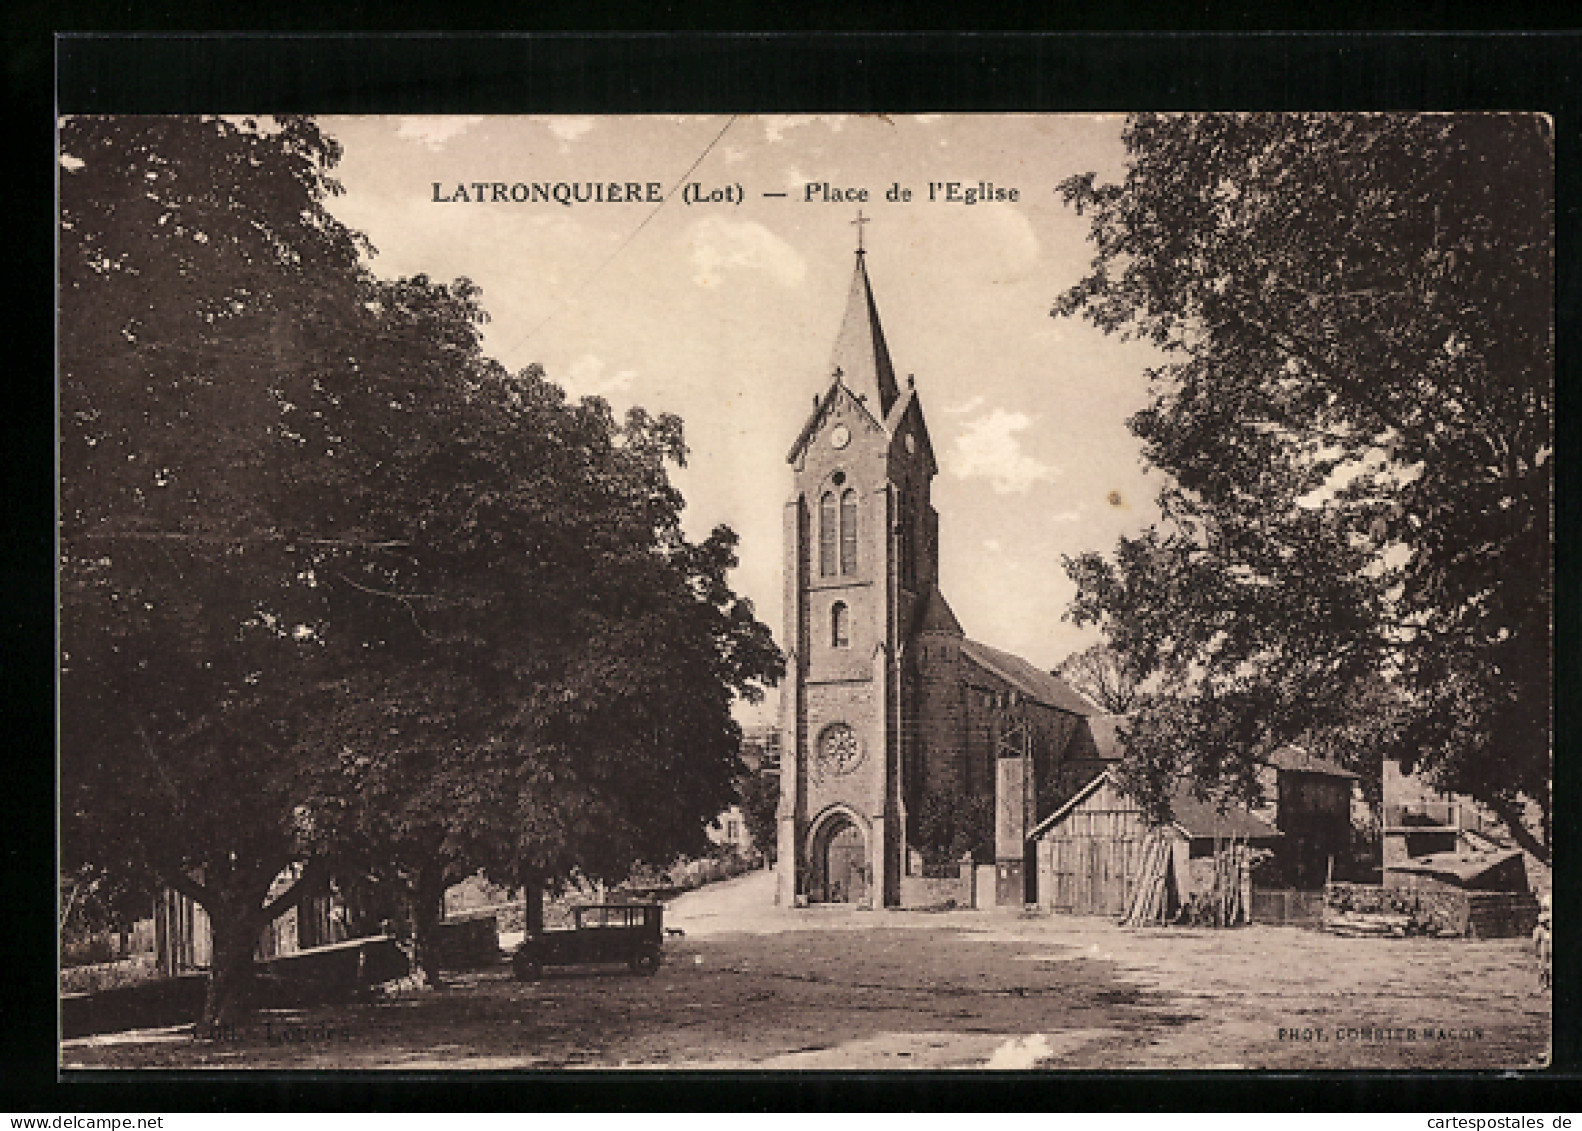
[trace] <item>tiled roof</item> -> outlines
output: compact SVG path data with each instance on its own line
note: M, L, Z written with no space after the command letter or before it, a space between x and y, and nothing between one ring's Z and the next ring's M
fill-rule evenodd
M1269 763L1278 769L1293 772L1300 772L1355 779L1360 776L1332 761L1311 754L1298 746L1285 746L1270 756Z
M1222 813L1214 803L1195 799L1186 789L1179 789L1171 798L1173 825L1190 839L1211 838L1229 839L1233 837L1251 841L1273 841L1284 834L1240 806L1230 805ZM1105 769L1056 810L1038 823L1028 836L1040 837L1056 825L1107 782L1119 789L1119 784L1113 769Z
M964 640L961 647L968 658L999 677L1036 702L1073 714L1085 717L1100 714L1098 707L1057 677L1014 655L971 640Z
M1214 802L1196 799L1185 790L1179 790L1171 797L1171 807L1175 824L1191 838L1235 838L1251 840L1262 840L1278 838L1282 835L1273 827L1240 806L1228 805L1222 813Z

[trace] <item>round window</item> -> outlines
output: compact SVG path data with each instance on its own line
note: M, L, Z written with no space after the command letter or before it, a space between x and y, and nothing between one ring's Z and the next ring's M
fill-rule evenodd
M855 769L862 763L864 754L861 742L852 727L844 723L833 723L825 728L820 737L818 754L821 765L829 772L836 775L848 773Z

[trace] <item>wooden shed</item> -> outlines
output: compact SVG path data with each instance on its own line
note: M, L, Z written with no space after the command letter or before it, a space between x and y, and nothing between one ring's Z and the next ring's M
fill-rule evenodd
M1038 872L1038 904L1047 910L1064 914L1121 916L1126 908L1138 876L1145 839L1151 828L1140 805L1123 791L1111 771L1106 769L1036 827L1031 835ZM1172 845L1170 906L1175 907L1211 882L1214 847L1232 839L1258 847L1274 847L1282 834L1244 809L1232 807L1223 810L1183 793L1172 798L1173 822L1161 830Z

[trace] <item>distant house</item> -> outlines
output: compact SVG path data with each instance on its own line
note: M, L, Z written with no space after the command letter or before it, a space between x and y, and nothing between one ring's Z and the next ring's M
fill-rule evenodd
M743 728L740 756L749 772L778 778L780 770L782 737L779 728L773 725L757 725Z
M777 784L780 770L781 735L777 726L744 726L739 755L746 768L748 776L761 776ZM734 848L741 856L749 856L762 850L762 846L755 844L740 806L734 803L714 818L706 832L712 844Z
M157 969L166 977L208 969L212 964L212 927L205 909L187 896L166 887L155 897L153 918ZM348 938L344 917L335 915L331 895L310 896L288 909L261 930L254 956L259 960L268 960ZM277 877L268 896L272 899L296 881L299 873L290 868Z
M746 856L754 852L756 848L739 805L733 805L717 816L706 831L710 841L716 845L733 848L741 855Z
M1506 825L1467 796L1435 789L1421 775L1403 772L1397 761L1386 759L1383 769L1383 862L1388 884L1391 871L1406 863L1455 853L1472 861L1494 854L1515 852L1519 849ZM1547 893L1552 887L1551 868L1525 852L1520 853L1525 871L1525 888Z
M1469 798L1435 789L1419 775L1403 773L1397 761L1387 759L1384 765L1383 792L1384 796L1383 853L1385 867L1408 859L1449 852L1475 853L1508 849L1510 845L1508 832Z
M1180 791L1171 801L1173 820L1165 826L1151 826L1141 806L1122 789L1112 770L1107 768L1035 827L1030 837L1037 878L1033 902L1049 911L1068 914L1118 916L1124 912L1139 873L1145 837L1156 827L1171 843L1170 891L1167 902L1173 909L1212 886L1215 847L1233 839L1257 848L1276 848L1282 833L1241 806L1220 807Z
M1266 795L1272 797L1274 822L1283 835L1278 854L1283 884L1298 890L1320 890L1331 876L1332 863L1346 873L1351 857L1351 815L1358 774L1292 745L1278 750L1270 759L1266 778ZM1268 788L1267 777L1273 777L1272 789Z

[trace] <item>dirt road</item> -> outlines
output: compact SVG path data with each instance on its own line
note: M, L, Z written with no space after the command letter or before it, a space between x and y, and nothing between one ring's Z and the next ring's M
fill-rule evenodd
M772 905L772 877L762 873L688 893L669 906L666 923L687 933L667 942L665 966L650 979L604 970L560 970L538 984L515 983L503 968L465 976L443 991L408 991L384 1003L268 1015L224 1041L195 1042L184 1030L67 1042L65 1066L109 1066L397 1069L621 1067L823 1069L958 1068L1515 1068L1541 1065L1549 1055L1550 999L1521 940L1483 941L1345 939L1296 929L1252 927L1231 931L1124 930L1106 921L1063 917L1024 919L1014 913L862 911L845 907L783 910Z

